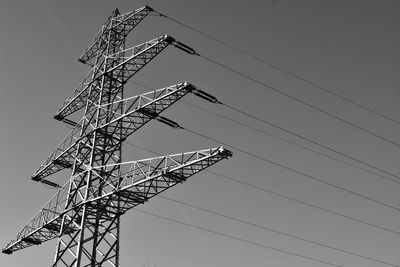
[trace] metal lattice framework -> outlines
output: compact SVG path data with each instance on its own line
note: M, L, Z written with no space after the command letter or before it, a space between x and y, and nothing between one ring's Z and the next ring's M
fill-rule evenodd
M126 138L154 118L173 127L179 125L159 114L188 93L192 93L210 101L214 101L212 96L185 82L129 98L124 98L124 87L128 80L168 46L172 45L188 53L194 52L191 48L166 35L128 49L125 48L125 39L134 27L153 11L149 6L144 7L121 15L117 9L110 16L79 61L91 66L91 70L56 114L55 118L74 127L33 175L31 179L60 189L27 224L2 251L7 254L57 238L57 247L53 266L119 266L119 252L120 216L129 210L223 159L230 157L232 153L222 147L122 163L122 145ZM49 180L49 176L64 169L71 169L72 173L68 182L63 187ZM84 111L80 120L75 122L70 117L78 111Z

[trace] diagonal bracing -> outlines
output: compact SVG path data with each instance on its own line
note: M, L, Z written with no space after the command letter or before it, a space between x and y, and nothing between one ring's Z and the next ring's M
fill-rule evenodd
M231 152L223 147L218 148L196 151L129 162L118 164L124 167L120 177L114 177L103 190L102 195L96 198L88 199L86 203L90 204L93 212L98 212L102 213L103 221L120 215L132 208L147 201L154 196L171 187L186 180L193 175L205 169L221 160L231 156ZM58 237L61 226L61 220L64 216L68 216L69 227L65 228L62 234L72 234L78 230L78 225L71 219L75 216L66 215L71 211L63 209L67 200L67 195L69 183L61 187L58 191L46 204L9 243L2 252L11 253L30 246L40 244L44 242ZM122 202L121 214L117 214L115 207L112 203L119 197ZM110 169L114 167L113 165L100 166L96 168L97 174L102 169ZM77 204L72 210L77 207L86 204L83 202ZM101 198L101 205L96 205L95 202Z
M58 111L54 117L74 127L70 132L42 164L31 179L60 189L11 241L1 252L8 254L53 239L57 239L57 248L52 266L119 266L120 217L127 211L169 188L184 181L195 174L232 155L230 151L222 147L128 162L122 162L122 143L132 134L154 118L172 127L180 127L177 123L161 116L162 112L187 94L192 93L210 102L217 101L214 97L187 82L184 82L137 96L124 98L124 84L168 46L172 45L192 55L195 51L167 34L131 48L125 49L125 38L145 17L153 11L149 6L141 8L121 15L117 9L111 14L79 61L91 66L91 70ZM71 174L67 183L63 187L45 178L64 169L71 169ZM72 113L76 119L77 111L82 113L81 119L74 121L71 117Z
M117 87L121 87L135 74L140 70L170 44L175 44L175 39L167 35L165 35L139 45L107 56L103 54L98 54L102 64L107 60L117 64L112 65L102 71L96 64L74 91L70 98L65 101L63 105L54 117L58 120L63 120L68 116L85 107L88 100L94 102L101 92L101 84L105 76L109 76L112 72L116 88Z
M154 91L148 93L101 105L97 105L97 108L101 109L109 113L109 121L105 123L100 127L92 129L86 133L86 135L81 136L81 127L79 126L85 118L82 118L79 124L66 136L35 173L32 178L34 181L40 181L50 175L67 168L72 168L74 160L79 156L86 155L82 152L89 148L88 143L94 132L103 132L107 128L111 136L117 139L116 141L122 141L152 119L156 119L160 113L184 96L191 92L197 91L196 87L186 82L178 84ZM78 158L79 162L81 163L79 167L81 171L85 170L87 166L87 159ZM122 129L122 134L118 138L115 132ZM112 110L116 106L122 106L122 110ZM75 154L79 148L81 153Z

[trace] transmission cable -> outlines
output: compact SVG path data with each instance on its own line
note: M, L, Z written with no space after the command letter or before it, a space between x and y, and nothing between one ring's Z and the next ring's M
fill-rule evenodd
M264 59L262 59L247 52L242 49L236 47L213 36L197 29L182 22L163 14L159 12L155 11L159 16L163 17L172 21L184 27L208 38L246 56L280 71L299 80L327 93L335 96L362 109L366 110L380 117L388 120L400 125L400 121L394 119L384 114L366 106L349 98L339 94L328 88L311 81L299 75L285 69Z
M335 158L320 152L310 149L291 141L286 139L260 130L254 127L249 126L245 124L217 113L210 111L188 102L182 100L180 101L187 104L219 117L232 121L241 125L260 132L283 141L302 148L307 150L324 156L343 163L365 171L379 176L385 179L398 183L400 182L400 176L394 174L390 172L384 170L372 164L363 161L354 157L322 144L318 142L286 129L274 123L267 121L249 113L241 110L230 105L219 101L215 103L220 104L232 110L270 126L290 134L306 141L342 156L357 162L388 175L397 178L395 179L391 178L369 170L365 169L353 164ZM155 90L149 86L133 81L129 81L132 83L151 90Z
M205 60L223 68L258 84L261 85L267 89L271 90L294 101L302 104L314 110L333 118L355 128L371 135L386 142L396 146L400 149L400 144L383 136L382 136L362 127L346 120L336 115L314 105L304 101L288 93L282 91L264 82L262 82L248 75L238 71L234 69L215 60L200 54L195 54L197 55Z
M224 142L222 142L214 138L212 138L192 130L181 127L181 129L201 137L221 144L231 148L248 155L252 157L274 165L300 175L309 179L319 182L348 193L365 199L376 203L386 207L400 212L400 208L394 206L380 201L359 193L350 190L339 186L321 179L316 177L302 172L277 162L268 159L252 153L238 147L230 145Z
M380 177L393 182L400 183L400 176L396 179L391 178L370 170L340 159L334 157L316 150L307 147L294 142L290 140L268 132L257 128L247 124L234 119L215 112L211 111L200 106L186 101L181 99L181 102L213 115L220 118L230 121L247 128L279 140L287 143L301 148L308 151L319 155L324 157L341 163L363 171ZM219 103L224 105L229 108L231 107L223 103ZM383 170L378 169L382 172ZM372 165L368 167L373 167ZM366 163L362 163L366 165ZM234 110L238 111L237 109Z
M354 256L355 256L376 262L391 266L398 267L398 266L391 263L374 258L367 256L354 252L339 248L319 242L307 239L296 235L281 231L268 227L257 224L241 219L228 215L212 210L201 207L196 205L181 201L168 197L158 195L157 197L171 201L179 204L185 206L193 208L204 212L222 217L228 219L248 225L262 230L271 232L302 241L315 245L323 247Z
M279 252L285 254L297 257L324 264L337 267L343 267L326 261L311 257L299 254L285 250L266 245L253 241L248 240L238 237L231 235L226 234L212 230L202 227L190 224L173 219L145 211L141 210L137 208L132 208L135 210L142 213L163 219L169 221L184 225L201 230L215 234L221 236L250 244L261 247L271 250ZM134 145L128 142L124 142L131 145ZM159 197L168 199L165 197L159 196ZM48 187L43 184L47 189Z
M200 54L190 47L182 43L177 41L173 41L172 44L179 49L185 51L186 53L200 57L207 61L225 69L233 73L243 77L258 84L263 86L267 90L269 90L293 100L294 101L302 104L312 109L335 119L355 128L360 130L386 142L396 146L400 148L400 144L387 138L362 127L346 120L338 116L323 109L318 107L290 94L280 90L264 82L262 82L250 76L230 67L219 62L215 60Z
M224 103L222 103L223 105L232 110L234 110L242 114L268 125L283 131L299 138L307 141L311 143L338 154L345 157L372 168L377 170L381 172L394 177L400 180L400 176L397 175L382 169L376 166L358 159L354 157L339 151L328 146L320 143L309 138L303 136L292 131L286 129L276 124L267 121L249 113ZM385 176L380 176L391 180L391 179Z
M373 227L386 231L396 234L400 235L400 232L398 232L388 228L374 224L366 222L362 220L358 219L327 209L318 206L302 201L296 199L288 196L253 185L218 173L205 170L208 172L215 175L246 186L275 195L279 197L293 201L303 205L311 207L335 215L360 223ZM161 154L132 143L126 141L125 143L127 144L155 154L161 155ZM356 195L378 203L387 206L388 204L383 203L373 199L355 193ZM211 139L202 135L202 137L218 142L217 140ZM66 128L72 129L71 126L65 124ZM387 207L398 210L398 208L390 206ZM300 173L302 175L308 176L304 174ZM49 187L42 184L47 188ZM58 189L56 188L50 188L53 189ZM345 188L341 190L346 190ZM350 191L350 192L354 193L355 192ZM271 163L273 162L267 161ZM332 185L336 187L338 186ZM244 151L241 152L245 153ZM319 181L322 182L324 181Z
M235 236L223 233L203 227L187 223L174 219L166 217L153 213L142 210L137 208L132 208L135 210L145 214L160 218L164 220L168 221L187 226L218 235L227 238L243 242L249 244L275 251L285 254L305 259L311 261L325 264L326 265L338 267L342 267L342 266L335 264L322 260L315 258L299 254L270 246L253 241L252 241Z
M378 225L371 223L352 217L331 210L309 203L305 202L283 194L279 193L248 183L241 180L230 177L213 171L206 170L204 171L214 175L218 177L223 178L232 182L252 188L258 190L274 195L281 198L285 199L313 208L344 218L349 220L379 229L385 231L398 235L400 235L400 232ZM124 143L129 145L154 154L163 155L154 151L146 148L142 146L125 141ZM51 187L51 188L42 183L43 186L49 189L58 190L57 188ZM72 129L72 127L68 125L65 125L67 128Z
M213 171L207 170L203 171L227 180L238 184L244 186L257 190L277 196L277 197L301 204L305 206L317 209L349 220L382 230L395 234L400 236L400 232L381 226L374 224L358 219L327 209L313 204L302 201L286 195L269 190L259 186L254 185L250 183L225 175ZM142 146L125 141L124 143L129 145L151 153L161 156L162 154L149 149Z
M278 163L247 151L234 146L230 145L192 130L184 128L178 124L174 122L174 125L171 127L179 128L186 131L199 136L206 139L219 143L237 150L254 158L261 160L292 172L303 176L307 178L327 185L340 190L371 201L395 210L400 212L400 208L394 206L375 199L371 198L367 196L350 190L331 183L321 179L302 172L289 167L280 163Z

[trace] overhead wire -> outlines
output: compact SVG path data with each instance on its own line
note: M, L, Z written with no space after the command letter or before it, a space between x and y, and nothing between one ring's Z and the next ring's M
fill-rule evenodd
M187 226L217 235L227 238L239 241L250 244L270 250L274 251L304 259L315 262L322 263L326 265L338 267L342 267L342 266L335 264L322 260L312 257L303 255L286 250L270 246L253 241L252 241L232 235L209 229L204 227L191 224L174 219L153 213L136 208L134 208L136 211L162 219L168 221Z
M292 234L261 225L247 221L248 220L241 219L228 215L209 209L204 208L193 204L178 200L165 196L157 195L157 197L189 207L211 214L216 215L228 219L245 224L251 226L255 228L285 236L291 238L295 239L311 244L323 247L343 253L354 256L362 258L390 266L398 267L399 266L388 262L354 252L336 247L319 242L304 238L294 234Z
M352 167L365 172L371 174L378 176L384 179L389 180L396 183L400 183L400 176L396 179L389 177L385 176L381 174L359 166L343 160L321 152L307 147L294 142L290 140L268 132L257 128L248 124L242 122L231 118L227 116L212 111L204 108L198 105L188 102L182 99L181 102L215 116L235 123L242 126L255 131L279 140L292 145L299 147L305 150L319 155L324 157L341 163ZM229 108L231 107L223 103L219 103L224 105ZM240 112L244 115L246 113ZM239 109L234 109L237 111ZM379 171L384 171L383 169ZM368 166L371 167L373 166Z
M252 226L256 228L275 233L299 240L315 245L323 247L337 251L369 260L391 266L398 267L392 263L381 260L354 252L336 247L319 242L307 239L296 235L281 231L268 227L257 224L241 219L208 209L204 208L198 206L174 199L167 197L158 195L157 197L164 199L186 206L191 207L198 210L223 217L232 220L246 224Z
M206 212L212 214L243 223L254 227L263 230L272 232L319 246L334 250L340 252L366 259L372 261L378 262L386 265L391 266L397 267L398 266L391 263L367 256L339 248L324 244L323 243L311 240L292 234L281 231L253 223L224 214L208 209L203 208L198 206L164 196L156 196L164 199L186 206ZM339 266L325 261L291 252L286 250L278 249L274 247L268 246L255 242L222 233L212 230L186 223L173 219L162 216L135 208L137 211L160 218L177 223L183 224L191 227L209 232L229 238L237 240L269 249L291 255L322 263L334 266ZM146 150L147 151L158 154L158 153L133 144L128 142L125 143L135 146ZM219 174L208 171L213 174ZM47 188L49 187L43 185Z
M393 266L397 266L388 262L353 252L335 247L301 237L271 228L263 226L240 219L208 209L203 208L198 206L174 199L165 196L157 195L157 197L164 199L183 205L209 213L239 222L267 231L273 232L282 235L309 243L315 245L338 251L344 253L354 256L360 257L368 260L378 262L386 265Z
M208 38L216 42L237 52L255 60L271 67L312 86L320 90L337 97L360 108L372 113L380 117L388 120L399 125L400 125L400 121L394 119L386 115L356 101L342 95L326 87L311 81L301 76L270 62L266 60L249 53L229 43L215 37L207 33L175 19L157 11L155 11L159 16L163 17L172 21L190 30Z
M180 127L183 129L194 134L198 135L202 137L225 145L233 148L243 153L247 154L251 156L278 166L284 168L301 175L334 187L341 190L358 196L377 203L386 207L400 211L400 209L391 205L382 202L363 195L346 189L317 178L295 170L288 167L264 158L243 150L239 148L229 145L215 139L206 136L196 132ZM377 228L390 232L397 234L399 234L399 232L380 226L363 221L332 211L301 201L270 191L257 187L253 185L244 183L238 180L231 178L216 173L210 172L216 175L229 179L232 181L239 182L242 184L274 194L279 196L299 203L331 213L351 220L371 226ZM153 153L159 154L128 142L125 143L135 146ZM70 128L69 124L64 126Z
M276 162L255 154L240 148L236 146L233 146L221 141L214 138L209 137L205 135L192 130L181 127L181 129L193 134L201 137L221 144L243 153L260 160L271 164L287 170L296 174L298 174L311 180L324 184L342 191L359 197L373 202L386 207L400 212L400 208L394 206L375 199L362 194L345 188L308 174L297 170L290 167L286 165Z
M213 171L205 170L205 171L214 175L228 180L245 186L265 192L279 197L285 199L313 208L335 215L352 221L366 225L388 232L398 235L400 235L400 232L375 224L339 213L313 204L305 202L283 194L279 193L248 183L242 181ZM158 155L162 155L154 151L138 145L126 141L124 143ZM64 124L67 128L71 129L71 126ZM53 189L58 189L56 188L50 188L43 184L46 188ZM368 198L366 199L376 202L375 200ZM385 203L377 202L385 206ZM391 205L389 208L393 208ZM398 208L393 207L396 209Z
M240 109L236 108L231 105L223 103L222 103L224 106L230 109L247 116L265 124L273 127L283 131L304 140L311 143L319 146L325 149L333 152L337 154L357 162L374 169L391 176L397 178L395 179L400 179L400 176L390 172L378 167L378 166L366 162L359 159L355 157L339 151L338 150L311 139L303 136L304 135L297 134L296 132L288 130L278 125L279 124L272 123L261 118L257 116L251 114ZM393 180L388 177L379 175L380 176L387 179Z
M400 176L397 175L383 169L375 165L361 160L355 157L339 151L338 150L328 146L320 143L297 133L282 127L275 123L270 122L263 119L259 117L234 107L231 105L219 101L218 103L232 110L258 121L287 133L301 139L330 151L371 168L390 176L394 177L395 179L383 175L366 169L350 163L330 156L318 151L316 151L281 137L262 131L265 134L283 141L302 148L307 150L324 156L351 166L365 171L372 174L376 175L388 180L398 183L400 182ZM181 100L183 102L194 107L222 118L232 121L241 125L260 132L260 130L254 127L249 126L235 120L214 112L204 109L198 106L188 102ZM153 91L154 89L146 85L139 83L135 81L130 82Z
M357 196L368 200L384 206L388 208L393 209L400 212L400 208L394 206L375 199L371 198L367 196L347 189L318 178L307 174L296 170L285 165L278 163L255 154L249 152L239 148L225 143L215 139L191 130L180 127L180 128L198 136L223 144L227 146L235 149L243 153L258 159L277 166L281 168L286 169L297 174L302 175L302 176L318 182L322 183L340 190Z
M149 215L160 218L165 220L194 228L211 233L227 238L239 241L268 249L274 251L293 256L305 259L311 261L325 264L331 266L340 267L342 266L338 265L322 260L308 256L303 255L286 250L277 248L275 247L269 246L253 241L245 239L235 236L223 233L203 227L183 222L156 214L141 210L137 208L134 208L136 211ZM159 197L163 198L167 198L165 197L159 196ZM48 188L47 186L43 184L46 188Z
M210 213L241 222L262 229L274 232L304 241L352 255L360 257L392 266L399 266L390 263L365 256L337 248L317 242L308 240L300 237L275 230L259 225L239 219L210 210L202 208L197 206L161 196L159 197ZM141 210L137 209L137 211L169 221L177 223L212 233L229 238L273 250L283 253L317 262L333 266L341 266L335 264L314 258L279 249L262 244L212 230L202 227L186 223L173 219ZM346 98L336 93L309 81L303 78L272 64L262 60L215 38L209 35L202 33L204 35L215 40L266 64L267 64L283 72L340 98L354 104L371 112L394 122L400 125L400 122L390 118L356 102ZM372 132L359 126L345 120L333 114L327 112L297 98L276 89L279 93L332 117L388 142L400 147L400 144ZM275 91L272 87L256 80L245 74L239 72L209 58L199 55L203 58L226 69L227 69L256 82L260 83L269 88ZM227 145L228 146L249 155L262 159L262 158L252 153ZM211 140L215 140L199 133L183 128L184 130ZM164 16L174 21L200 33L201 32L166 16ZM303 147L303 148L316 153L318 152ZM382 204L380 201L376 203ZM328 156L321 153L321 155ZM339 160L332 157L332 159ZM360 168L355 165L352 166ZM306 174L300 173L298 173L304 175ZM366 199L373 200L368 198Z
M307 178L320 183L324 184L342 191L376 203L386 207L400 212L400 208L394 206L367 196L345 188L316 177L294 169L290 167L285 165L265 158L235 146L229 145L226 143L216 139L197 132L183 127L176 124L179 128L186 131L199 136L206 139L219 143L237 150L252 157L274 165L300 175Z
M258 84L262 86L267 90L270 90L274 92L306 106L325 115L335 119L344 123L352 127L364 132L381 140L391 144L400 148L400 144L396 142L374 132L370 130L364 128L356 124L346 120L334 114L316 106L305 101L297 97L283 91L271 85L256 79L247 74L246 74L224 64L201 54L196 51L190 47L179 42L177 42L173 45L191 55L194 55L202 58L207 61L233 73L245 78Z
M206 172L234 183L267 193L278 197L284 199L300 204L304 206L313 208L324 212L344 218L354 222L363 224L372 227L391 233L395 234L400 236L400 232L378 225L371 223L352 217L321 207L307 202L302 201L292 197L270 190L264 188L247 182L244 182L243 179L238 179L212 171L208 170L203 171ZM126 141L123 143L157 155L162 155L162 154L154 151L142 146Z
M258 80L250 76L230 67L219 62L215 60L200 54L195 54L198 56L220 67L238 75L256 83L262 86L267 89L271 90L294 101L302 104L312 109L337 120L366 133L388 143L400 148L400 144L383 136L373 132L360 126L356 124L346 120L334 114L316 106L305 101L281 90L264 82Z

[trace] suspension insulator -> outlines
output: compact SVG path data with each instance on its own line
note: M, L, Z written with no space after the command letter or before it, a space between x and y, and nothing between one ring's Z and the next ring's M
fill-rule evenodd
M167 118L160 116L159 115L156 119L161 122L173 128L181 128L181 126L177 123Z
M210 102L213 103L219 103L218 99L210 94L207 93L199 89L197 89L193 91L194 94L199 97L205 99L205 100Z

